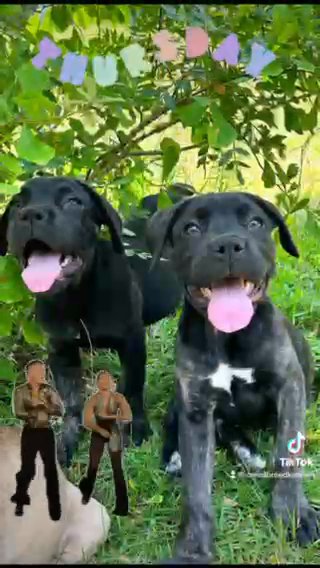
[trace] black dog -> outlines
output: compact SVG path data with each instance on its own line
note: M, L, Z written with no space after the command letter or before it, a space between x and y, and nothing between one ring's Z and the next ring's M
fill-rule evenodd
M275 248L271 235L273 228L278 228L282 247L292 256L298 257L298 252L282 216L272 204L258 197L245 193L208 194L185 200L169 209L157 212L149 222L147 238L156 263L165 245L178 275L185 286L185 302L178 333L176 371L176 398L171 405L166 424L166 439L163 455L167 465L176 466L180 452L182 465L182 479L185 489L185 518L176 556L176 561L204 561L210 558L212 534L211 489L216 441L229 448L242 461L255 468L264 466L253 444L243 430L273 428L276 434L274 466L279 475L274 482L271 504L271 514L289 526L291 514L297 513L298 521L297 539L302 544L317 540L320 536L317 514L310 506L304 494L301 478L292 476L299 471L297 460L290 468L285 458L289 458L288 442L304 431L306 400L313 377L311 354L301 333L292 326L266 296L267 285L275 270ZM289 471L292 477L279 476Z
M166 262L161 262L160 269L152 274L149 269L151 261L134 255L129 258L125 255L121 232L122 226L120 217L110 204L85 184L72 178L54 177L37 177L25 183L18 195L14 196L0 221L0 254L5 255L8 250L19 259L24 268L23 277L28 286L36 295L36 317L49 336L49 364L66 409L64 428L59 458L63 462L69 464L76 445L83 406L80 348L112 348L118 352L124 374L124 381L120 386L129 402L133 412L133 440L139 445L150 432L144 409L143 396L146 355L144 326L154 323L175 310L181 298L182 288ZM103 224L108 228L111 240L99 239L99 230ZM158 302L159 283L166 290L165 301Z
M139 210L124 222L123 240L126 252L129 256L129 262L137 277L144 298L154 299L152 301L144 302L143 315L144 322L153 323L174 312L183 299L183 286L172 269L170 263L166 262L167 258L166 251L163 251L161 259L161 270L153 271L150 272L151 261L151 257L146 240L146 228L148 219L158 210L159 193L143 197L139 205ZM192 186L180 183L175 183L169 187L165 192L173 204L177 203L184 197L194 195L195 190ZM136 254L132 254L133 249Z

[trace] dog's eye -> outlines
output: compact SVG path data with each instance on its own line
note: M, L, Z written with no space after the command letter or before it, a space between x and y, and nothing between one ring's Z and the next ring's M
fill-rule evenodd
M200 234L201 232L200 227L195 223L188 223L184 228L184 233L189 235L193 235Z
M71 197L73 198L69 198L65 203L65 205L82 205L82 203L80 199L76 197Z
M257 217L250 221L248 225L249 229L253 229L264 226L263 225L263 222L261 218Z

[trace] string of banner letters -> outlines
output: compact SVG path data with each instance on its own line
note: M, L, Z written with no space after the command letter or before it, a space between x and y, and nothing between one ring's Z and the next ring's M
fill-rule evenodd
M215 61L223 62L233 66L239 64L240 46L237 34L231 33L214 51L210 52L208 34L201 27L188 27L185 34L186 48L186 57L190 59L200 57L209 51L211 56ZM70 83L79 87L84 81L89 61L88 56L69 52L64 55L60 75L60 81ZM152 64L145 59L146 52L144 48L136 42L120 50L119 55L131 77L136 78L152 70ZM112 86L118 81L118 60L114 54L104 56L95 55L92 59L93 74L97 84L102 87ZM163 29L154 35L152 39L153 43L158 49L156 58L160 63L172 62L178 58L178 44L167 30ZM276 59L275 54L257 42L253 42L251 46L251 58L244 71L251 77L257 78L265 67ZM39 69L45 68L49 60L54 60L62 55L62 49L48 37L44 37L39 44L39 52L32 60L32 64Z

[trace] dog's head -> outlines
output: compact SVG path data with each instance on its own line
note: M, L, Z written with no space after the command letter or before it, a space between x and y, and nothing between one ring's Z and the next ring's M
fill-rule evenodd
M31 179L23 185L19 194L13 197L0 221L0 254L4 255L8 251L18 258L23 268L23 278L30 290L36 293L54 294L72 283L78 283L92 260L100 227L104 225L108 226L113 247L116 252L123 253L123 247L121 239L121 219L111 205L84 183L72 178L62 177L41 177Z
M275 206L262 198L246 193L235 192L209 194L186 199L170 208L159 211L149 220L147 231L147 240L154 257L154 263L160 258L164 247L177 273L186 286L189 299L200 311L207 311L209 320L217 328L228 333L247 326L254 312L254 304L263 298L270 278L275 272L275 246L271 234L274 228L279 228L280 244L291 255L298 258L299 254L283 218Z

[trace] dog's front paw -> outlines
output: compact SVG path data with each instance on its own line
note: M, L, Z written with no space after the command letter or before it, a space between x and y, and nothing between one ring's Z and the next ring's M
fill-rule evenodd
M171 454L170 459L162 464L162 468L164 469L165 473L174 478L183 476L182 475L182 466L180 453L176 451Z
M288 532L288 537L290 540L295 538L300 546L305 546L320 539L320 516L318 512L313 509L300 489L290 485L287 480L280 480L275 486L272 494L271 515L275 522L281 522L283 526L287 528ZM287 481L287 485L285 485L285 481Z
M303 547L308 545L320 539L320 514L316 511L309 505L309 506L301 511L299 517L299 521L296 533L296 537L299 545Z
M143 441L147 440L152 436L153 432L146 417L144 416L138 416L133 418L132 427L132 437L133 443L137 446L141 446Z

